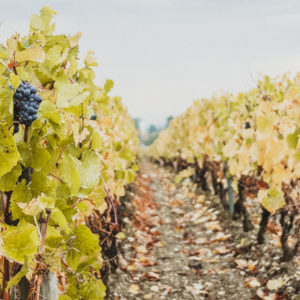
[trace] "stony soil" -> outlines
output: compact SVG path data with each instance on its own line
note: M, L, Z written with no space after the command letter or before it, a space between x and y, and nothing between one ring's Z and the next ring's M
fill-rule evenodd
M124 219L125 224L124 233L126 237L122 242L119 257L119 267L109 277L107 284L109 288L107 299L119 300L126 299L227 299L235 300L256 299L278 300L283 299L300 299L300 272L299 255L290 263L284 263L280 261L281 252L276 235L267 232L266 243L260 247L256 242L257 227L249 233L244 233L240 220L232 221L229 214L222 209L216 196L197 190L195 186L189 179L185 179L181 184L174 184L174 174L147 161L143 161L136 185L136 189L127 205L132 212L131 216Z

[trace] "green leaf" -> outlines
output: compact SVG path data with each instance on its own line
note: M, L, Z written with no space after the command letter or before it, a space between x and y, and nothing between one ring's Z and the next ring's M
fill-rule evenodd
M115 173L115 178L118 180L127 178L126 177L126 170L116 170Z
M60 229L56 228L53 226L49 225L47 229L46 237L45 242L46 247L51 249L55 249L57 248L59 243L61 242L63 238L61 234L60 233Z
M105 83L104 88L105 93L106 93L110 92L114 85L114 84L113 80L109 79L107 79Z
M105 290L106 292L106 289L102 281L95 278L94 276L87 274L83 276L78 277L70 274L68 277L67 294L69 296L70 296L72 300L91 300L89 299L98 300L103 300L106 295Z
M100 157L96 152L85 149L82 155L81 161L74 158L73 159L76 164L77 169L80 175L81 187L85 189L90 189L94 187L99 181L100 177Z
M55 84L55 88L57 91L57 98L56 105L59 107L68 107L77 104L77 105L84 101L85 97L86 99L86 95L87 94L83 93L83 87L79 84L75 82L76 83L71 83L64 81L57 81Z
M25 275L27 274L28 270L28 261L27 257L25 257L25 261L23 265L22 266L21 270L12 278L8 282L5 290L8 291L12 286L16 286Z
M38 113L39 117L48 119L56 123L56 124L60 124L61 122L61 118L58 111L56 111L54 106L51 102L47 101L42 101L42 102L40 105Z
M72 158L68 155L64 153L62 157L62 161L60 165L59 166L59 170L64 180L69 187L70 189L70 194L75 196L78 192L81 184L80 179L80 175L76 167L76 164Z
M67 242L68 246L68 252L66 258L68 264L75 272L82 259L86 258L83 256L92 256L99 255L101 249L99 246L99 236L91 232L90 229L83 225L78 225L74 230Z
M12 93L8 87L1 87L0 85L0 122L5 122L9 124L12 124L13 116L12 118L13 112L13 108Z
M300 162L300 151L298 150L297 150L294 155L294 159L298 162Z
M70 231L67 220L66 219L64 215L59 209L55 208L51 211L50 219L49 220L49 224L55 226L60 226L64 231L68 233Z
M25 216L21 208L19 207L18 203L28 203L30 202L32 198L32 194L30 190L26 184L26 180L22 180L22 182L18 184L14 190L13 191L11 198L11 209L12 215L14 220L19 219L25 217Z
M13 88L16 89L19 87L21 81L19 77L13 73L11 73L10 76L10 80Z
M35 169L35 170L39 170L43 168L48 162L51 158L46 148L45 148L40 144L38 144L34 145L36 146L32 145L32 160L31 167Z
M95 151L100 150L103 143L102 144L102 140L99 132L95 131L94 130L91 137L92 141L92 149Z
M59 45L55 45L48 50L47 54L46 63L49 69L50 70L51 70L62 63L61 57L62 53L62 47Z
M34 198L30 202L26 203L20 202L16 202L16 205L20 208L21 208L23 213L26 215L31 216L35 216L42 211L41 210L38 200Z
M55 202L55 198L44 195L42 195L38 197L38 201L40 206L43 210L47 208L50 209L54 208Z
M31 30L39 30L39 31L51 34L54 29L54 25L50 25L52 24L50 23L53 15L57 13L48 6L44 6L41 10L41 14L40 16L36 15L32 15L30 22L30 26Z
M36 227L31 224L27 223L21 221L16 227L10 227L2 233L3 239L3 245L5 252L7 256L22 263L24 262L25 256L32 257L38 252L38 247L40 243Z
M263 116L258 116L256 121L257 125L257 128L260 132L265 133L267 134L271 132L273 128L273 124L275 119L274 115L271 114L267 116L261 115Z
M274 213L279 209L285 205L285 203L284 196L282 191L276 188L269 188L271 189L264 190L260 190L258 194L258 198L262 206L266 209L271 213Z
M0 173L0 177L12 170L15 165L16 165L20 158L20 156L15 143L14 139L9 130L8 126L2 123L0 123L0 158L1 164Z
M74 300L74 297L73 299L67 295L65 293L64 295L60 295L58 299L59 300Z
M20 152L22 159L22 164L27 167L31 167L36 170L40 170L46 167L51 159L51 157L47 149L42 146L40 140L39 142L37 141L38 137L36 136L32 139L30 144L28 144L22 141L23 142L18 143L18 151Z
M9 191L13 190L16 185L18 179L21 174L22 170L20 164L17 164L12 170L1 177L0 178L0 190L6 192L4 191Z
M296 131L295 133L291 134L288 135L287 138L288 147L291 149L296 149L298 141L298 137L299 133Z

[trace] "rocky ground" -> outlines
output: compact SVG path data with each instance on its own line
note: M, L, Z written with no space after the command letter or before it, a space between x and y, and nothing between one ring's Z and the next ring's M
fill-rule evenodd
M281 250L278 244L278 235L275 230L267 233L265 245L256 245L257 221L254 230L244 234L240 220L232 221L228 213L223 210L219 203L218 198L209 193L205 193L196 189L195 185L189 179L185 179L181 184L174 184L174 174L145 160L141 166L141 172L137 179L135 191L131 196L131 201L127 203L128 209L132 211L132 216L125 218L124 235L119 233L119 238L123 239L118 257L119 267L109 277L107 284L109 288L107 299L119 300L126 299L240 299L265 299L269 300L292 299L300 299L300 256L295 257L293 262L280 262Z

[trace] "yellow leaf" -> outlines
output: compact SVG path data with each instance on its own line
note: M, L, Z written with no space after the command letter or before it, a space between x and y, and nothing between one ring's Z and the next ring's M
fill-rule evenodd
M126 236L123 232L119 232L115 237L120 240L124 240L126 237Z
M134 294L138 294L140 292L140 288L139 286L135 284L131 284L128 290L130 292L128 293Z
M70 47L73 48L77 46L78 45L78 41L82 35L82 34L83 33L79 32L77 33L73 36L69 38Z
M85 65L88 66L98 66L98 64L94 56L95 52L94 54L94 51L89 50L84 60Z
M46 55L44 51L41 47L34 47L18 52L16 52L15 57L15 58L17 62L30 61L34 61L40 63L44 62Z
M264 208L268 210L268 211L272 213L276 212L276 210L284 206L285 204L284 195L283 197L283 192L279 189L273 187L267 190L260 190L258 194L258 199Z
M15 34L10 38L6 41L7 46L9 50L14 51L16 51L18 46L19 34L17 33Z
M10 76L10 80L12 85L14 89L17 89L19 86L21 81L19 77L13 73L11 73Z

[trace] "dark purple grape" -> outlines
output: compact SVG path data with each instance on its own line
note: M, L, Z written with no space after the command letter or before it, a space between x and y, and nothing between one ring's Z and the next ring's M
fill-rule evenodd
M90 120L96 120L97 118L97 114L95 113L91 116Z
M247 129L251 128L251 125L249 121L246 121L245 124L245 129Z
M32 107L29 107L28 110L29 114L31 115L36 113L36 109Z
M19 133L19 124L14 124L14 129L13 134L17 133L18 131Z
M38 94L36 94L35 97L35 101L39 103L43 102L42 101L42 97Z

